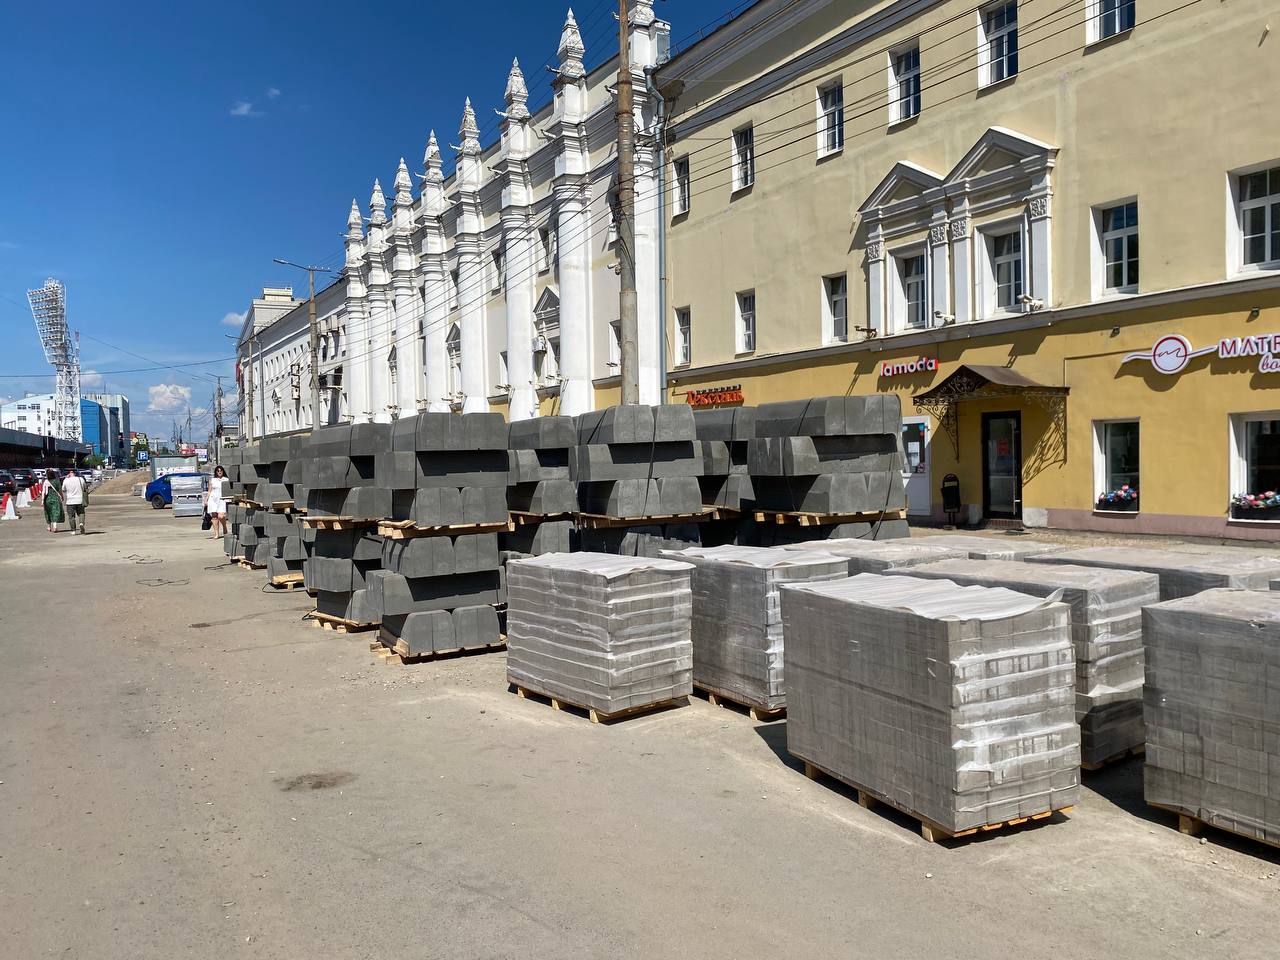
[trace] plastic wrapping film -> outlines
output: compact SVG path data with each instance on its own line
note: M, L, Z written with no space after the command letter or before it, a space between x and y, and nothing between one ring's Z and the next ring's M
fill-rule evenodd
M788 750L953 832L1070 806L1078 798L1079 729L1075 721L1074 664L1067 605L1006 590L909 577L863 574L834 582L792 585L781 589L787 666Z
M1023 560L1033 557L1053 555L1061 552L1065 549L1062 545L1029 539L1021 536L999 537L972 536L961 534L941 534L920 537L919 541L924 544L962 550L970 559L993 560Z
M1212 589L1197 595L1151 605L1143 610L1146 657L1145 713L1147 734L1144 777L1146 801L1185 812L1215 826L1277 844L1280 839L1280 594L1242 589Z
M922 539L881 540L856 538L837 538L818 542L787 544L782 548L789 551L819 551L846 558L849 576L865 573L883 573L923 563L967 557L966 552L957 548L931 545Z
M1136 570L1156 574L1160 580L1160 600L1168 600L1191 596L1208 589L1222 587L1267 589L1271 579L1280 576L1280 558L1247 555L1239 553L1195 553L1169 550L1102 546L1076 549L1034 558L1035 562L1062 563L1116 569Z
M1060 600L1070 607L1071 634L1076 658L1076 716L1081 728L1081 760L1087 764L1097 764L1144 743L1142 696L1143 674L1142 607L1158 601L1159 581L1155 574L1055 564L1038 564L1016 561L959 559L922 564L904 571L905 575L947 580L964 585L1001 586L1037 597Z
M691 591L691 564L658 558L625 557L598 553L549 554L508 563L508 679L519 686L606 714L687 696L692 692Z
M722 546L711 548L694 547L678 551L664 551L663 556L692 564L692 601L693 683L752 706L771 710L785 706L783 635L778 586L788 583L836 580L847 576L846 560L814 549L806 552L769 548Z

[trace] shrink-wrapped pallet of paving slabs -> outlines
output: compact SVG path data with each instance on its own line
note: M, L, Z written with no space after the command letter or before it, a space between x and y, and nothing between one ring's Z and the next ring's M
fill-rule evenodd
M1197 553L1159 549L1099 546L1067 550L1028 559L1051 564L1064 563L1121 570L1137 570L1156 574L1160 580L1160 600L1169 600L1193 595L1208 589L1222 587L1267 590L1272 578L1280 576L1280 558L1248 555L1237 552Z
M1145 797L1148 802L1188 815L1215 826L1276 845L1280 844L1280 654L1280 596L1274 592L1218 588L1144 608L1144 639L1146 647L1146 716Z
M686 698L692 691L691 564L663 558L626 557L599 553L551 554L513 561L508 564L508 680L519 687L607 715Z
M820 545L808 552L727 545L711 548L694 548L664 552L664 557L691 564L693 669L693 685L743 704L770 712L786 707L783 634L779 601L779 587L784 584L841 579L849 574L846 560L821 551Z
M1159 600L1159 581L1155 574L1057 564L1037 564L1016 561L956 559L921 564L902 571L903 575L946 580L964 585L1001 586L1036 597L1059 599L1069 606L1076 661L1076 716L1081 728L1081 762L1087 765L1099 765L1144 743L1142 699L1144 678L1143 663L1142 608Z
M781 594L787 667L788 751L794 755L952 833L1060 809L1076 803L1079 780L1079 728L1075 721L1074 659L1066 604L1006 590L899 576L863 574L848 579L782 587Z
M1060 553L1065 549L1062 545L1032 539L1021 535L997 537L973 536L962 534L922 535L915 539L922 544L958 550L971 559L980 560L1004 560L1017 561Z
M891 540L877 540L865 538L835 538L830 539L782 545L784 550L806 552L819 551L844 558L847 562L849 576L864 573L883 573L902 570L919 564L966 557L966 552L956 548L931 545L927 539L904 538Z

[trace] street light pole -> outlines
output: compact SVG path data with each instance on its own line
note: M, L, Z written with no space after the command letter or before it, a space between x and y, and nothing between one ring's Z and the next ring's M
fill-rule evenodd
M309 330L310 382L312 413L312 430L320 428L320 401L318 381L318 328L316 310L314 277L316 272L329 272L326 268L315 266L305 266L278 258L273 258L275 263L293 267L306 271L308 275L309 291L308 308Z
M633 89L629 45L628 0L619 0L619 52L617 81L618 231L617 247L620 271L620 365L621 383L620 398L622 404L639 404L638 369L638 309L635 274L634 239L635 196L634 189L634 134Z

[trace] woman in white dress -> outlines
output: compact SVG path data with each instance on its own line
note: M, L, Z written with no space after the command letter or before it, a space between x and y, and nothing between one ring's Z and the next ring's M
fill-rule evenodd
M226 500L229 495L228 482L225 469L222 465L217 465L215 469L205 496L205 511L210 515L212 522L212 534L210 539L218 539L226 534Z

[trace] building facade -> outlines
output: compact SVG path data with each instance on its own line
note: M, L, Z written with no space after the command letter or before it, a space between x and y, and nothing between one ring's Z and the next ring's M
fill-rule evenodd
M961 521L993 520L1122 532L1169 532L1250 538L1275 538L1280 510L1266 505L1280 487L1280 144L1272 117L1280 64L1266 38L1275 11L1263 0L1221 5L1154 0L1062 6L1034 0L977 7L951 0L913 0L851 5L828 0L762 0L655 72L669 119L665 144L668 184L666 337L672 345L667 398L698 403L731 386L750 404L828 394L894 392L902 397L911 513L941 519L944 479L958 485Z
M47 436L55 436L56 413L54 394L28 395L0 406L0 428ZM111 423L107 409L100 403L87 397L82 397L80 403L82 443L87 446L92 454L106 458L110 456L113 435L110 429Z
M108 424L108 440L106 447L108 452L103 455L113 462L122 464L128 461L132 452L128 439L131 432L130 405L129 398L123 394L85 393L85 398L99 403L103 408Z

